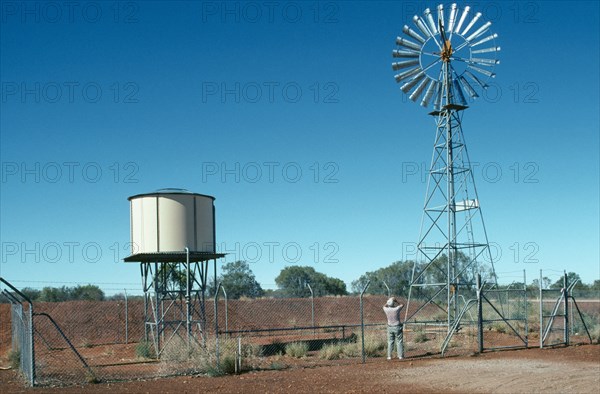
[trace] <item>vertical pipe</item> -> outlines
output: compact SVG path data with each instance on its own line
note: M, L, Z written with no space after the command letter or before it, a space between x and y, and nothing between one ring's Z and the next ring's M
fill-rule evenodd
M159 355L160 353L160 337L161 333L160 328L160 323L162 320L162 315L160 314L159 303L159 289L160 291L159 279L160 273L158 269L158 263L155 262L155 278L154 283L155 283L154 287L155 293L155 323L156 337L155 341L156 349L156 354ZM166 285L166 281L162 283Z
M446 148L447 152L446 163L447 193L448 197L447 208L448 221L447 238L448 243L447 270L447 295L448 331L449 333L452 325L451 315L455 318L458 313L457 308L457 303L454 301L454 314L451 313L450 305L458 293L458 284L455 280L454 276L456 269L455 265L456 255L455 245L453 246L456 240L455 209L454 181L453 164L453 147L452 142L453 138L452 121L452 110L446 107L444 114L446 125ZM446 104L453 104L453 100L450 82L450 71L448 62L444 60L443 69L443 75L445 87L446 99Z
M543 348L543 299L542 278L542 271L540 268L539 287L539 344L540 348Z
M124 289L125 303L125 344L128 344L128 300L127 291L128 290Z
M148 305L147 282L147 263L142 263L140 266L142 276L144 295L144 339L147 344L148 341Z
M365 350L364 327L364 321L363 300L363 296L370 283L370 280L368 280L365 286L361 292L360 295L360 308L361 330L362 352L362 361L363 365L366 361Z
M482 295L481 276L478 272L476 279L476 284L477 288L476 292L477 296L477 317L478 339L478 353L482 353L484 349L483 342L483 327L482 304Z
M186 295L185 299L186 309L186 321L187 341L187 345L188 355L189 355L191 339L191 321L190 288L190 252L188 247L185 247L186 257Z
M566 270L563 277L564 293L564 302L563 300L564 318L563 322L564 324L564 341L567 346L569 346L570 339L569 326L569 296L568 279Z

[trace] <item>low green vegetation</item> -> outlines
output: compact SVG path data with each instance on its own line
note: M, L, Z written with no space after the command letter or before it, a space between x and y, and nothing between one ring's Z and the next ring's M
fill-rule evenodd
M297 358L301 358L306 356L308 352L309 347L307 343L305 342L293 342L295 343L290 343L285 346L285 354L292 357Z
M14 369L18 369L20 366L21 357L21 353L20 350L16 350L18 351L10 351L8 355L8 359L10 367Z
M150 341L141 341L136 345L135 350L136 356L140 358L150 359L154 359L156 358L156 354L155 352L153 343Z

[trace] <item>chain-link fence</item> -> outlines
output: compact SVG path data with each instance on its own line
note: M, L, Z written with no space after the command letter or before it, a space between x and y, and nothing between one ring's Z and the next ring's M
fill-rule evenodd
M386 357L387 343L386 317L382 309L388 296L365 294L362 298L358 295L331 297L241 299L227 300L222 294L217 298L207 298L204 309L204 321L186 321L184 297L158 304L165 321L158 336L147 323L154 316L147 316L143 298L113 301L76 301L49 303L37 302L33 304L35 379L37 385L78 384L95 381L125 380L198 373L211 374L231 373L247 370L272 370L323 365L336 365ZM511 347L538 346L540 301L531 297L523 286L482 291L479 297L475 288L464 292L457 298L458 324L448 328L446 311L435 305L421 305L422 301L414 299L410 302L422 309L416 323L405 324L404 331L404 357L419 357L443 354L451 355L477 352L481 342L484 350ZM11 330L13 349L30 349L27 344L28 308L15 304L10 311L11 325L1 324L2 331ZM592 335L598 336L600 301L591 294L585 299L568 300L575 306L576 302ZM575 316L569 320L572 343L588 341L577 318L577 307L567 310ZM545 291L542 301L542 315L550 314L561 289ZM563 322L557 312L545 343L562 340ZM196 311L202 310L197 300L189 307ZM160 337L159 355L154 341ZM27 373L27 365L20 365L21 370ZM406 305L407 299L398 298L399 302ZM0 313L6 314L6 308L0 308ZM7 338L6 333L0 333L0 338ZM545 317L543 327L549 327ZM189 324L191 336L186 333ZM22 353L21 361L28 356Z

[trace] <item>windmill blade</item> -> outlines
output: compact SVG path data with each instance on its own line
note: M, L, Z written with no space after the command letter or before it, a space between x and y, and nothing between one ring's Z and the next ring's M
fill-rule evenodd
M459 33L462 26L470 10L470 6L465 6L465 7L457 25L456 26L454 30L457 33Z
M475 98L479 97L479 96L473 88L464 77L464 76L461 75L458 79L461 85L467 92L470 96L470 97Z
M479 58L471 58L471 62L477 64L485 66L495 65L500 63L500 60L495 59Z
M443 4L439 4L437 8L438 14L438 24L444 27L445 29L444 13Z
M487 37L486 37L479 41L472 44L471 43L471 47L474 47L486 42L487 42L494 39L498 37L498 34L495 33L491 35Z
M403 30L404 33L418 41L424 44L426 40L413 30L411 29L406 25L404 25Z
M408 40L401 37L397 37L396 40L397 45L403 46L414 50L419 51L421 50L421 46L418 44Z
M408 93L411 89L425 77L425 73L423 72L418 73L413 79L402 86L401 89L404 93Z
M501 49L501 47L492 47L488 48L471 51L473 52L470 53L475 54L479 54L495 52L499 52Z
M466 105L467 103L461 88L457 79L454 79L453 82L453 90L458 100L461 105Z
M474 17L465 28L461 35L464 36L467 34L467 33L473 26L482 15L481 12L477 12Z
M477 76L473 75L470 71L467 70L463 73L468 76L484 90L487 89L488 85L481 81Z
M419 52L414 51L394 50L392 52L392 56L395 58L418 58L420 54L419 53Z
M436 34L438 33L437 26L434 21L433 17L429 8L426 8L424 11L424 15L425 17L431 32L433 33L431 34Z
M456 17L458 12L458 8L456 3L453 3L451 6L450 16L449 16L447 32L451 34L453 33L453 29L455 25Z
M465 39L470 42L474 39L478 37L488 30L491 25L491 22L488 21L467 38Z
M427 27L424 22L419 16L415 15L414 17L413 15L413 21L417 27L427 38L431 37L432 34Z
M417 59L415 60L411 60L399 62L392 63L392 69L395 71L405 68L411 67L414 66L419 65L419 60Z
M419 67L415 68L416 69L406 71L402 73L395 75L394 77L397 83L399 83L404 80L412 76L413 76L422 71Z
M469 64L468 67L469 68L480 73L489 77L493 78L496 76L493 72L486 70L482 69L471 64Z
M409 99L413 101L414 102L416 102L424 90L427 85L429 81L429 77L427 77L423 79L423 80L409 97Z
M433 95L436 91L438 83L437 81L433 80L431 80L428 87L426 91L423 99L420 105L424 107L427 107Z

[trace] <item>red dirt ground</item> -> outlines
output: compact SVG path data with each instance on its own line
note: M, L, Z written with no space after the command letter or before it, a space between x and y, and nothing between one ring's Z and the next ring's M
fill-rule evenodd
M565 348L535 349L484 353L478 356L465 356L445 358L431 358L399 360L371 359L364 365L357 362L352 364L305 368L298 366L284 370L251 372L240 375L220 377L190 376L165 379L147 380L54 388L25 388L13 370L0 370L0 393L156 393L236 392L301 393L355 393L368 392L391 393L406 391L413 393L443 392L448 393L479 393L484 392L507 393L559 392L600 393L600 345L584 345Z

